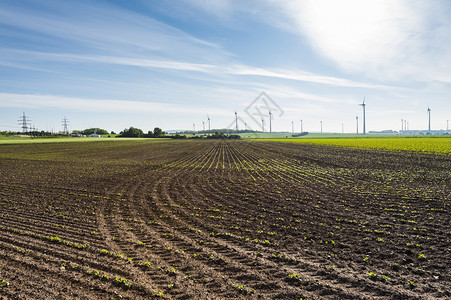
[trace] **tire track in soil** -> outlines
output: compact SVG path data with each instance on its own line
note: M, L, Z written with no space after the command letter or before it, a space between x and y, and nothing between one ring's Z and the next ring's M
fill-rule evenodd
M303 280L308 284L320 281L326 284L328 291L324 292L343 297L347 296L355 298L359 294L361 288L349 288L345 293L342 288L334 287L336 285L319 275L318 269L325 269L324 262L323 264L308 262L310 263L303 262L303 266L300 270L296 265L300 263L289 261L285 263L281 261L267 259L272 256L276 249L268 249L268 247L259 247L254 245L246 247L240 240L235 241L228 238L222 241L227 244L218 246L214 250L226 257L238 260L241 265L239 269L243 272L247 268L243 268L243 264L255 271L257 265L266 267L261 267L257 268L260 272L272 272L276 271L284 273L286 276L295 272L296 270L301 272ZM281 284L274 283L279 281L284 278L266 278L265 282L273 282L273 287L278 285L278 288L287 289ZM349 275L342 277L335 275L338 279L334 280L336 283L340 281L352 281ZM255 250L260 250L261 258L257 261L249 258L255 257ZM241 275L237 278L252 278L253 275ZM322 287L313 287L313 289L322 289ZM222 197L220 202L224 203L224 197ZM198 228L205 230L200 224ZM383 294L383 288L379 292ZM256 287L257 281L254 285ZM205 239L209 238L204 236ZM230 243L234 245L232 247ZM348 291L354 291L351 293Z
M244 256L240 258L240 262L238 263L242 263L242 261L247 261L249 266L252 267L256 266L253 264L255 264L254 262L251 266L247 255L244 255ZM227 250L225 251L221 251L224 253L231 251L226 247ZM242 270L242 265L241 268L237 268ZM167 184L166 184L163 186L167 186ZM251 275L248 277L252 277L252 275ZM243 278L243 275L240 277ZM235 257L234 259L236 259ZM244 277L246 277L245 275ZM242 250L241 251L242 253Z
M197 285L194 280L190 281L185 280L183 273L179 274L179 269L183 269L184 265L179 263L182 256L177 253L169 252L168 249L171 248L171 243L161 238L160 235L167 232L161 224L151 221L152 227L143 222L137 224L119 220L116 218L110 220L109 224L106 223L102 232L110 231L105 235L109 236L114 235L126 239L143 242L150 247L136 249L136 245L131 248L129 244L122 242L117 242L117 237L113 244L109 238L111 247L115 249L121 253L125 253L127 257L132 257L140 264L147 261L151 262L150 268L144 267L146 277L166 293L170 293L171 296L177 296L182 298L190 296L185 292L188 290L196 290L195 286ZM136 201L141 197L139 194L140 190L145 184L137 179L130 188L125 187L128 192L127 198ZM122 213L122 218L129 219L131 215L135 219L141 217L147 219L153 214L141 214L142 207L135 203L135 208L139 208L140 211L132 212L127 205ZM123 228L139 226L141 230L136 230L136 228L127 232L127 236L123 235L124 230L115 230L118 225ZM168 290L168 284L172 283L174 287ZM184 290L185 294L182 296L178 290ZM171 270L177 270L176 273L167 273ZM173 256L180 256L178 259ZM124 186L120 187L124 190Z
M135 186L138 186L136 183Z
M181 252L191 254L198 254L207 253L210 255L219 256L217 250L212 248L207 248L192 241L199 237L193 236L190 232L185 230L181 232L180 227L187 228L188 224L187 224L178 220L169 224L169 223L163 227L160 233L165 234L169 232L177 237L175 240L163 241L167 246L169 243L171 248L176 249L175 251L179 253ZM205 270L209 273L214 273L208 275L208 278L221 278L221 277L226 280L226 286L231 286L238 281L235 279L225 279L226 278L232 278L236 277L243 272L243 264L237 261L235 256L233 261L226 264L229 265L237 265L224 268L222 264L216 266L212 263L207 261L206 263L199 261L200 265L193 262L194 261L188 262L190 258L180 254L180 259L184 259L183 265L189 263L189 269L194 272L197 270ZM214 282L207 285L211 287L217 287L224 286L224 283L218 283ZM216 292L214 295L224 297L229 297L230 293L221 295ZM161 218L159 223L164 224L166 218ZM196 277L200 278L205 277L205 273ZM161 186L165 187L168 186L166 181ZM205 239L211 240L209 236L205 234ZM165 197L165 202L170 198ZM224 269L229 271L224 274ZM287 290L290 290L290 287L286 286ZM256 276L253 273L250 277ZM239 258L243 260L248 258ZM171 261L172 265L175 261ZM216 248L220 246L217 244Z
M18 257L13 253L6 253L0 252L0 267L5 271L10 271L9 274L15 274L11 278L7 278L10 285L2 294L13 299L57 299L58 297L68 299L117 299L119 295L123 295L128 292L114 285L109 281L103 281L94 279L85 272L73 270L69 273L58 264L48 260L44 261L34 261L27 257ZM135 299L143 299L139 293L127 293ZM3 260L7 261L7 263L1 261Z
M384 293L383 289L386 289L384 288L382 289L379 289L379 291L381 294L385 294ZM315 278L319 277L318 276L317 274L319 273L316 271L314 273ZM342 296L346 295L342 293ZM348 280L346 277L345 280ZM318 266L314 266L315 268ZM372 285L374 286L374 282ZM359 294L357 293L359 292L355 293L355 294Z

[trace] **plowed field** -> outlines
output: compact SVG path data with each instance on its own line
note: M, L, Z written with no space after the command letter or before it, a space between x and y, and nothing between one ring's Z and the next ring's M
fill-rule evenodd
M347 149L313 145L248 141L120 141L111 143L104 142L55 144L0 145L0 298L13 299L146 299L155 297L185 299L225 298L334 299L418 299L451 298L451 233L450 228L451 156L413 153Z

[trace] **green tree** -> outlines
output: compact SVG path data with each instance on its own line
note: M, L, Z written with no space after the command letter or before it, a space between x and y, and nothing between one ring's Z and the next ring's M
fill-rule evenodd
M153 131L153 137L158 138L163 136L164 134L163 130L158 127L155 127Z
M143 137L148 138L153 138L154 136L153 137L153 132L149 130L148 133L143 135Z
M120 133L122 137L142 137L143 135L143 131L140 129L132 127L128 128L130 129L125 129L121 132Z
M90 129L86 129L82 131L80 131L81 134L88 135L95 133L100 134L106 134L104 135L108 134L108 131L104 129L96 128L88 128Z

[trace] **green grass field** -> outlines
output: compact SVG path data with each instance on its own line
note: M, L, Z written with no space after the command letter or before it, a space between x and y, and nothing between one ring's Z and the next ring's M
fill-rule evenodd
M371 137L367 136L367 138L349 138L344 137L338 138L281 138L259 139L257 141L265 141L286 142L312 144L353 148L372 149L379 149L395 151L410 151L432 153L437 153L451 155L451 137L405 137L401 136L381 137Z
M307 135L298 137L292 137L292 133L284 132L276 132L272 133L266 132L256 132L254 133L237 133L244 139L304 139L329 138L361 138L359 139L368 138L373 138L377 137L378 138L382 137L387 138L412 137L414 136L410 136L402 135L402 136L391 134L368 134L366 135L350 133L308 133ZM419 137L418 135L414 137Z
M57 137L53 138L45 137L38 137L34 138L28 137L12 137L0 135L0 144L23 144L46 143L58 143L81 142L86 142L113 141L117 141L124 140L123 138L103 137L105 138L83 137L79 138L69 137ZM127 140L148 140L150 139L134 138L127 138Z
M395 151L410 151L451 155L451 137L445 136L398 136L396 135L384 136L344 134L311 134L301 137L292 138L290 134L284 133L254 133L250 134L241 134L242 138L260 141L289 142L332 146L367 149L381 149ZM43 143L93 142L132 141L147 141L168 140L166 139L120 138L93 138L89 137L79 138L64 137L52 138L9 137L0 135L0 144L20 144Z

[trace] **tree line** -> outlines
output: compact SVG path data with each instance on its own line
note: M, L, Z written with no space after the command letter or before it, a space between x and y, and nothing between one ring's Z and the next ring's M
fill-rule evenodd
M121 131L117 137L133 137L154 138L160 138L165 137L166 133L160 128L159 127L155 127L153 131L149 131L145 134L141 129L133 127L131 127L122 131Z
M234 134L227 134L222 131L216 131L212 134L193 134L188 137L184 134L180 134L178 133L174 135L168 134L158 127L155 127L153 131L152 130L145 133L141 129L133 127L122 130L117 136L114 131L108 132L107 130L100 128L90 128L82 130L73 130L71 136L78 135L82 135L87 136L92 134L107 135L110 137L110 135L115 135L120 138L122 137L145 138L160 138L183 139L189 138L194 139L241 139L240 135ZM62 136L67 136L67 133L54 133L41 131L41 132L36 131L24 133L31 136L41 137ZM5 132L0 132L1 135L5 135L24 134L19 132L3 131Z

